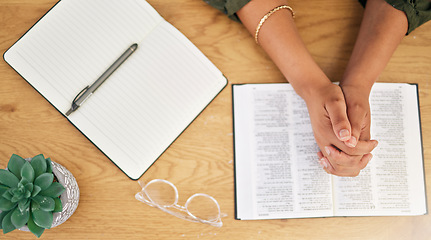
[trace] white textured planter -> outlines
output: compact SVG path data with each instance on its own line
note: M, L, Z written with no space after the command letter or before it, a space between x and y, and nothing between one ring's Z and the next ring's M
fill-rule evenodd
M72 174L63 166L57 163L52 162L53 170L54 175L55 175L60 183L64 186L66 190L61 194L60 198L62 202L63 208L62 212L57 212L53 214L54 219L53 222L52 227L55 227L65 222L75 211L77 207L79 202L80 194L79 188L76 180Z

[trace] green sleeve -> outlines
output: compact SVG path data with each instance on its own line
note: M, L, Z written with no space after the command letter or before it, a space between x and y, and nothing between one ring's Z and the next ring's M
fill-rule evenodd
M395 8L402 11L406 14L408 21L408 29L407 34L408 34L418 27L431 19L431 1L427 0L384 0L388 3ZM364 7L367 0L358 0Z
M384 0L392 6L397 9L402 11L406 14L408 21L408 29L407 34L408 34L418 27L431 19L431 0ZM235 21L240 21L235 13L251 0L203 0L207 3L225 14ZM364 7L367 0L358 0Z
M236 12L242 8L244 6L251 0L205 0L203 1L210 5L219 10L225 14L230 18L236 21L240 21L236 14Z

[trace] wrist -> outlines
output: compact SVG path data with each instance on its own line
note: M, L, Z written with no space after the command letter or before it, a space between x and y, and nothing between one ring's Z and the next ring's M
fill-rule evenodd
M355 89L356 87L357 91L365 92L370 92L372 87L374 83L378 78L380 72L373 71L372 69L358 68L352 67L351 68L350 63L343 76L341 81L340 82L340 87L345 88L349 87L350 88Z
M322 90L322 89L326 88L332 84L334 84L325 76L321 77L311 78L305 78L300 81L296 83L291 83L295 90L297 94L307 102L312 101L318 93L319 95Z
M364 80L364 78L355 78L357 79L351 78L346 78L341 81L340 82L340 86L343 91L347 90L348 89L351 91L358 92L356 93L361 93L361 95L368 98L371 91L371 89L374 83L374 81L369 80L371 81Z

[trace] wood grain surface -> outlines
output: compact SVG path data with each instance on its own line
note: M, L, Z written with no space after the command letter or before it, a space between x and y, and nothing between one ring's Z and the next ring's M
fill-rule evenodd
M200 0L149 0L150 4L167 20L187 36L228 78L230 83L140 179L145 182L157 178L166 179L174 183L179 189L181 205L193 194L200 192L209 194L216 198L220 204L222 212L228 215L222 219L224 225L220 228L181 220L137 201L134 197L140 186L126 176L34 89L3 61L0 62L0 168L5 168L10 155L15 153L27 158L40 153L67 167L77 179L81 193L80 203L76 212L67 222L45 232L40 239L272 239L431 239L431 216L397 217L346 217L253 221L234 220L234 174L231 94L231 83L286 82L283 76L242 25L229 19ZM324 1L292 1L291 5L296 11L296 22L300 33L314 58L332 81L339 81L351 53L364 9L354 0L328 0ZM419 83L421 114L427 190L431 193L431 84L431 22L417 29L403 40L380 78L379 82L400 82ZM55 4L56 0L0 0L0 51L3 53ZM5 235L0 232L0 239L35 239L31 233L15 231Z

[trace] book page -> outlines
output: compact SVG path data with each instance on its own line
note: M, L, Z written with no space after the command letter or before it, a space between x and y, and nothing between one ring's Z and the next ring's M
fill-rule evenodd
M307 109L302 99L297 96L289 84L249 84L233 86L234 104L235 171L237 219L259 219L340 216L415 215L426 214L426 202L422 149L416 85L376 83L371 93L372 129L373 138L379 140L379 146L373 151L374 157L367 167L356 177L338 177L327 174L318 166L316 154L318 150L311 128Z
M305 104L294 92L289 84L248 84L244 85L234 85L234 115L236 199L237 219L267 219L328 216L332 214L331 178L318 166L317 157L317 145L314 140Z
M92 0L62 0L52 10L6 53L5 58L22 76L63 114L70 108L73 99L85 87L91 84L128 48L134 43L138 43L138 48L97 90L79 109L71 114L68 118L79 130L132 179L138 179L144 172L184 130L225 86L226 80L218 69L182 34L165 20L144 0Z
M350 178L334 177L334 184L336 215L343 216L398 215L417 215L426 213L425 191L423 171L423 162L419 115L418 111L419 107L417 100L417 90L415 85L403 84L375 83L370 96L372 123L371 133L373 139L379 140L379 145L373 152L374 157L358 177Z

